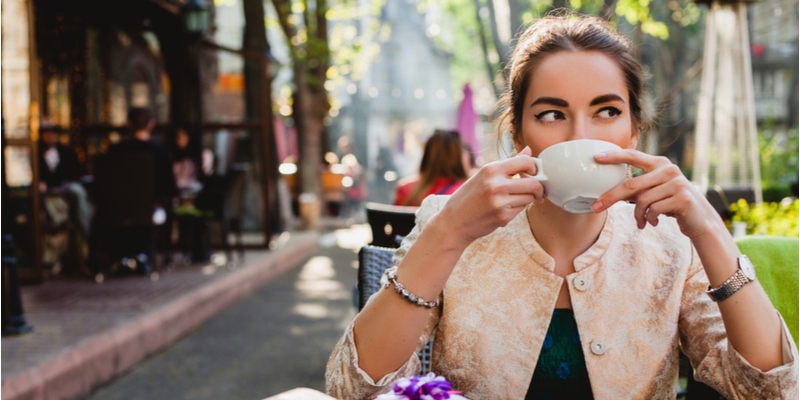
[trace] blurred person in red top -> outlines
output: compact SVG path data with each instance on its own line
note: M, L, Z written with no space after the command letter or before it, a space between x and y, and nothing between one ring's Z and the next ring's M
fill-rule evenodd
M462 141L458 132L450 130L436 130L426 143L420 166L419 174L401 181L396 191L394 205L419 206L424 198L433 194L453 194L464 182L468 177L467 173L468 167L465 163L464 152L468 150Z

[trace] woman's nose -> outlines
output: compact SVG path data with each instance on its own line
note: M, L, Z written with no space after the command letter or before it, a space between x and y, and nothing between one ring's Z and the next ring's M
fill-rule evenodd
M588 139L592 137L590 119L583 117L579 117L574 119L573 119L571 135L570 136L570 140Z

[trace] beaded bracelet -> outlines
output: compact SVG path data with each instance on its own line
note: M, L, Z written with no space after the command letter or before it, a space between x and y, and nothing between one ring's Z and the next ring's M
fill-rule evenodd
M384 288L388 288L391 284L394 284L394 290L403 297L407 299L411 303L420 306L426 307L430 309L439 306L439 300L438 298L433 301L426 302L425 300L408 291L401 283L397 282L397 267L396 266L386 270L381 280L381 283Z

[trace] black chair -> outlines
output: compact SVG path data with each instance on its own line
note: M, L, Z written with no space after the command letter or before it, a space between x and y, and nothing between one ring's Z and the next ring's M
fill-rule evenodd
M155 198L153 176L153 157L146 154L119 154L111 156L103 154L93 157L93 168L92 197L94 209L90 242L91 250L91 266L94 272L117 272L118 267L126 267L115 264L123 257L134 257L135 253L144 252L148 258L148 263L155 259L154 255L166 250L161 244L160 236L168 235L165 225L160 228L153 221Z
M726 399L713 388L700 381L696 381L694 378L694 372L689 359L682 351L679 356L679 378L684 378L686 381L686 387L680 387L677 396L679 399L688 400L722 400Z
M371 245L391 248L395 248L399 247L399 241L411 231L415 224L415 212L418 207L398 206L368 202L366 206L367 220L370 225L373 239Z
M240 264L244 259L244 251L241 228L241 220L244 203L244 197L245 181L247 168L239 165L234 165L224 176L216 175L208 177L203 182L204 188L197 199L197 205L199 209L210 211L211 215L208 220L219 224L220 241L226 253L228 261L232 264L232 250L228 239L230 231L234 233Z
M393 266L392 260L395 250L388 248L368 245L361 248L358 255L359 260L358 277L357 275L358 298L357 307L359 311L364 307L369 297L380 289L380 279L385 271Z
M755 203L755 194L752 188L748 187L720 187L718 185L707 190L706 197L709 202L723 219L731 219L731 214L730 205L736 203L739 199L743 199L750 203Z
M392 258L396 249L368 245L361 248L358 256L359 260L357 289L358 297L357 303L359 312L364 307L368 299L381 288L380 279L385 271L393 266ZM430 372L431 364L431 353L433 344L435 337L435 329L428 342L418 354L422 366L421 373L424 374Z

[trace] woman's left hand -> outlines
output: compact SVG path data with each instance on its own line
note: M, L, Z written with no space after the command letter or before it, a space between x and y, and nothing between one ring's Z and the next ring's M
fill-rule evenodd
M693 243L711 286L717 287L730 278L739 267L736 259L740 253L721 218L705 197L681 172L678 167L665 157L649 155L632 149L607 151L594 157L599 164L624 163L644 169L644 174L627 180L601 196L592 208L596 212L604 210L620 200L635 201L635 218L640 229L648 223L656 227L660 214L675 217L680 229ZM749 363L762 371L768 371L783 364L781 322L768 297L757 281L753 281L737 292L732 299L718 303L729 342Z
M633 149L609 150L594 156L597 162L603 164L614 164L625 163L640 168L644 171L642 175L629 179L602 195L592 206L593 212L599 212L622 200L635 202L635 217L638 226L641 230L649 223L656 227L659 215L675 217L682 233L692 239L701 236L720 221L710 223L714 219L719 220L718 214L705 197L682 173L679 168L666 157L650 155Z

